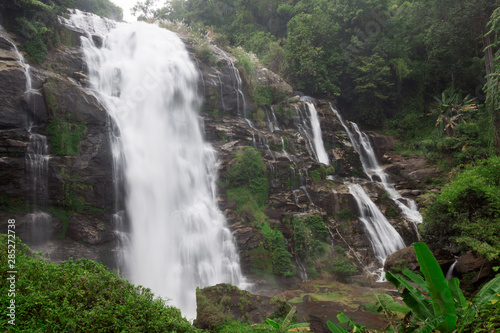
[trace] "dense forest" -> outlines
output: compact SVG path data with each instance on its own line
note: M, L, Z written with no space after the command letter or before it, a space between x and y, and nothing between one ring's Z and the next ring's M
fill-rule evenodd
M456 137L479 135L478 140L488 141L483 130L477 130L487 124L479 124L475 127L462 126L455 130L454 126L486 118L485 110L472 111L468 106L484 104L486 98L485 85L488 76L491 87L494 73L493 59L496 45L497 16L492 13L499 4L497 0L467 1L437 1L433 0L403 1L370 0L350 1L339 0L263 1L224 1L172 0L164 8L152 10L153 0L135 6L140 19L158 19L181 20L196 29L216 32L215 43L221 45L240 46L256 55L265 66L286 78L296 89L313 96L335 99L348 118L361 124L366 128L385 128L405 140L413 140L429 134L429 127L439 118L440 125L449 135L452 130ZM494 88L490 88L489 103L494 103ZM484 157L486 152L475 151L470 154Z

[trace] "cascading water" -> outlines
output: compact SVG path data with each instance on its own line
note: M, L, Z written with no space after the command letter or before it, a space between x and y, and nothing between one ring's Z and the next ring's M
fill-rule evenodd
M367 135L359 130L357 124L350 122L357 135L357 137L353 135L353 134L343 120L340 114L330 105L331 109L338 118L345 129L353 146L360 156L364 172L373 181L373 174L377 175L381 182L379 182L408 219L416 225L422 222L422 217L415 202L412 200L403 198L397 191L392 184L389 183L387 175L385 173L378 163L374 150ZM403 203L405 200L407 204Z
M181 40L172 32L147 23L138 22L133 24L117 23L115 29L99 33L106 34L104 46L98 49L90 38L81 38L89 72L91 85L113 119L119 131L119 139L114 148L121 152L122 159L117 167L122 168L125 184L125 199L126 213L130 223L129 244L125 250L127 259L125 273L132 282L151 288L157 295L168 298L189 318L194 318L196 313L195 288L225 282L244 287L244 279L241 273L238 254L232 235L226 226L225 218L218 208L216 198L217 155L214 149L204 141L197 112L200 102L196 92L198 74ZM86 31L86 26L93 21L84 19L87 15L75 10L68 23Z
M363 224L369 235L370 241L375 255L382 267L388 255L405 247L404 241L398 233L359 184L352 184L348 187L356 202L361 215L359 219ZM360 139L358 141L343 120L339 113L330 104L330 108L340 121L347 133L354 148L359 154L363 169L371 181L373 172L381 179L381 183L391 197L399 206L403 205L399 200L395 199L396 195L402 198L393 187L389 185L386 175L380 167L377 161L372 147L366 135L360 131L356 124L351 122L352 125ZM384 281L385 275L381 267L379 281Z
M324 164L329 165L329 159L324 147L324 144L322 138L322 133L318 116L317 111L313 103L307 102L306 104L308 108L310 115L310 119L313 135L313 140L316 156L317 161Z
M214 46L215 51L221 55L225 59L228 66L231 70L233 86L235 92L237 97L237 110L239 117L247 118L246 110L247 112L247 102L244 94L242 88L242 84L243 82L234 61L229 57L229 55L219 48Z
M399 234L392 226L378 208L359 184L351 184L348 187L356 202L361 215L359 219L364 225L369 234L370 241L376 258L383 264L388 255L405 247L404 242Z
M48 165L49 161L47 139L45 136L31 133L30 138L25 157L28 177L31 190L31 205L34 209L30 215L29 236L28 242L32 246L43 244L50 237L51 229L51 216L42 210L47 207L48 193Z

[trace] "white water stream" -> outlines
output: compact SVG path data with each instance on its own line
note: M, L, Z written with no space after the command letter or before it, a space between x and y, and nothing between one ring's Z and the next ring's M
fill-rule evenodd
M310 115L310 119L313 135L314 150L315 152L317 161L324 164L329 165L329 159L324 147L324 145L322 137L322 133L318 116L317 111L313 103L307 102L306 104L308 108Z
M357 135L355 136L344 122L340 114L330 105L331 109L338 118L345 129L353 146L360 156L360 157L365 174L373 181L373 175L375 174L380 180L379 182L384 188L391 198L407 218L416 225L422 222L422 217L415 202L415 201L402 197L390 182L384 171L379 164L368 136L359 130L357 124L350 122L351 125Z
M369 234L370 241L376 257L382 265L383 264L388 255L405 247L404 242L399 234L392 226L378 208L359 184L351 184L348 187L356 202L361 215L359 219L364 225Z
M157 295L171 299L174 306L179 307L184 315L192 319L196 316L195 290L197 286L202 287L224 282L244 287L244 279L241 273L238 253L234 241L216 201L217 153L203 138L198 111L201 102L196 91L198 73L183 44L176 34L156 26L140 22L130 24L118 23L111 25L103 22L96 24L93 16L75 10L67 23L87 32L87 37L81 39L89 71L91 85L113 119L120 133L114 147L118 167L124 174L126 214L131 224L124 255L126 262L126 275L134 283L148 287ZM104 47L98 48L93 42L90 33L105 36Z

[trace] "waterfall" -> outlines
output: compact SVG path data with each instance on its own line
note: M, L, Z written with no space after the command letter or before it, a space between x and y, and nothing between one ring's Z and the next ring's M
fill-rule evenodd
M356 123L351 122L352 127L358 136L356 138L342 119L339 113L330 105L331 109L338 118L345 129L355 149L359 154L365 174L373 181L373 174L377 175L380 180L379 182L384 188L391 198L407 218L416 225L422 222L422 217L414 200L412 200L403 198L389 181L387 176L384 171L380 166L378 162L374 151L368 136L359 130L359 128ZM406 205L403 201L407 201Z
M242 80L239 72L234 62L229 55L219 48L214 46L215 51L221 55L225 59L228 66L231 70L232 81L234 86L232 87L236 94L237 98L237 111L239 116L246 119L247 117L246 110L247 112L247 102L242 89L242 85L243 81Z
M115 172L123 172L125 193L125 209L129 222L128 243L125 249L126 266L125 274L132 282L152 289L155 294L172 300L173 305L180 308L183 314L189 318L194 318L196 314L195 289L224 282L245 287L240 267L238 253L232 235L226 226L225 218L218 208L216 197L217 157L216 151L204 141L198 111L201 102L196 91L198 76L196 68L182 42L173 32L142 22L130 24L116 23L114 29L98 32L106 36L102 49L96 47L90 35L105 23L89 30L96 18L85 19L90 15L75 10L67 23L87 32L87 37L81 37L92 87L116 124L119 136L113 147L116 156L120 156Z
M32 213L29 214L30 223L28 232L29 242L31 246L40 245L49 239L51 232L51 215L41 210L47 206L48 194L48 166L49 158L48 153L47 138L42 135L30 133L30 137L25 157L26 167L31 194L31 201Z
M455 260L449 268L446 274L446 280L449 280L453 278L453 274L454 270L455 267L458 262L458 261L456 258Z
M325 150L322 138L322 133L318 116L317 111L313 103L307 102L306 104L308 108L310 115L310 119L313 135L314 149L317 161L324 164L329 165L329 159L327 154Z
M369 235L370 240L375 256L381 264L383 264L388 255L405 247L404 242L401 237L388 221L364 190L359 184L351 184L348 187L356 202L361 215L359 219L363 224Z

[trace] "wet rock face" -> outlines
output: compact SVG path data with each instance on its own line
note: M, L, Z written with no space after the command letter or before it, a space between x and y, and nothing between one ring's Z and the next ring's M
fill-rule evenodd
M19 55L14 51L14 47L10 41L11 36L8 36L5 31L0 31L0 80L2 87L0 90L0 129L22 128L26 126L27 120L27 114L23 109L22 105L23 97L26 85L25 69L19 60Z
M107 247L113 239L110 215L115 203L113 180L113 164L109 141L110 123L106 111L90 91L82 85L85 69L81 49L62 46L51 53L46 61L40 68L30 67L31 90L26 90L27 83L25 68L14 48L15 37L0 30L0 81L2 85L0 93L0 192L4 195L0 203L0 211L16 218L23 227L18 235L31 241L32 203L33 182L27 166L29 159L27 153L31 138L34 134L47 136L48 150L45 155L48 160L46 202L38 202L39 209L55 212L49 226L52 231L47 234L47 241L55 241L50 250L53 256L60 257L55 249L59 246L61 251L67 251L68 244L74 241L97 246L94 251L99 254L103 245ZM78 137L71 150L61 148L61 144L67 144L75 133ZM66 245L56 239L67 228ZM77 253L72 252L73 257L89 256ZM62 222L60 216L65 216L70 223ZM111 256L98 254L95 259Z
M323 142L330 161L330 166L317 162L311 136L311 126L308 109L304 103L293 99L274 107L281 113L276 113L270 109L266 110L267 114L263 122L245 120L238 117L215 115L210 111L203 113L206 137L218 151L221 162L219 176L221 180L228 180L228 174L237 152L241 152L243 147L250 146L255 148L259 151L266 166L269 190L265 211L270 226L282 232L286 239L289 253L294 253L294 229L287 221L291 216L305 214L320 216L331 232L327 241L346 249L346 258L362 272L365 268L373 269L380 264L374 257L370 240L363 225L357 218L360 214L356 202L350 192L347 182L361 183L366 192L386 216L395 229L401 234L407 244L416 240L414 225L403 217L397 206L387 195L382 186L374 182L369 182L363 171L359 156L352 146L348 136L340 122L331 110L328 101L315 101L321 127ZM220 207L224 212L233 231L240 251L243 270L248 276L271 260L264 251L269 245L255 225L254 217L250 214L238 212L237 202L228 201L224 185L220 191ZM386 149L392 148L390 139L382 137L387 142ZM260 266L255 265L256 260Z

